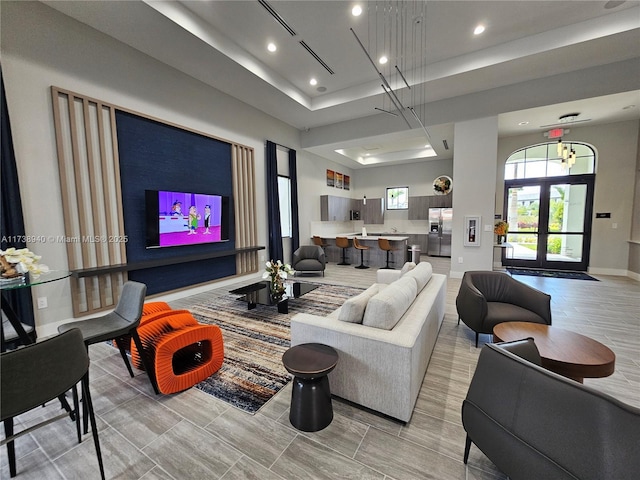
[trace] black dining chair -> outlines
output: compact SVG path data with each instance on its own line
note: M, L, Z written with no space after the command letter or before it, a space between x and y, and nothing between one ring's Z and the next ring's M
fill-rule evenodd
M72 390L76 427L79 444L81 440L78 405L77 383L82 382L83 402L86 406L91 426L101 477L105 479L104 469L94 411L88 381L89 359L80 329L73 329L64 333L18 349L5 352L0 355L1 390L0 395L0 419L4 422L5 438L0 443L7 446L10 476L15 477L17 473L15 453L15 440L37 428L67 417L67 411L14 434L14 418L28 411L41 406L49 401L63 396L68 390Z
M77 327L82 333L86 347L90 345L111 340L115 340L130 375L133 379L134 374L127 355L132 338L141 355L143 364L148 375L155 393L159 394L154 372L153 365L144 349L137 330L142 314L146 290L146 284L132 281L127 281L123 286L119 301L115 309L111 312L102 316L63 324L58 327L58 332L61 333ZM88 430L87 419L85 415L84 428L85 434Z

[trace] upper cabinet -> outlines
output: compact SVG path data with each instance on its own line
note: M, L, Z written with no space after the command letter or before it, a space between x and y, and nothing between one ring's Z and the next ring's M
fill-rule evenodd
M360 220L362 220L364 224L384 224L384 206L382 198L367 198L366 206L361 198L353 200L353 209L360 212Z
M408 213L408 220L427 220L430 206L429 199L432 197L426 196L410 196L408 204L409 208Z
M451 194L445 195L437 195L429 197L430 201L430 208L452 208L452 200L453 194L449 193Z
M352 198L340 197L328 195L324 195L320 197L321 209L321 221L335 221L342 222L349 221L352 208Z
M384 224L384 211L382 198L368 198L365 206L363 199L353 199L345 197L340 197L328 195L324 195L320 197L321 215L321 221L334 221L343 222L353 220L352 215L352 211L358 211L360 215L359 219L366 224Z
M409 196L409 205L408 220L428 220L429 212L429 208L452 208L452 194L446 195L420 196Z

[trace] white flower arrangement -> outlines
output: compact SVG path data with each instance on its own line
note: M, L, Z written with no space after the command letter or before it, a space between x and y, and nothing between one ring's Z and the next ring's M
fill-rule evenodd
M42 274L49 272L49 266L39 263L41 256L35 254L27 248L16 249L15 247L11 247L3 251L0 249L0 255L3 260L3 271L2 276L9 278L18 274L30 273L36 278Z
M288 275L294 275L295 271L290 264L283 264L279 259L276 263L272 260L267 262L266 263L266 268L263 274L262 278L265 279L273 278L271 279L279 278L286 281Z

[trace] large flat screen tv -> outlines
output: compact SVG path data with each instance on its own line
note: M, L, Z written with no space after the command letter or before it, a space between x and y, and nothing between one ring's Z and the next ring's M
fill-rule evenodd
M229 213L230 204L229 197L220 195L157 190L145 190L146 248L152 248L222 242L229 240Z

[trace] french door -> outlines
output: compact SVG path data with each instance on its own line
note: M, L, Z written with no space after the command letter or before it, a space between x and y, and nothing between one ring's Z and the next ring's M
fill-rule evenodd
M593 204L594 174L546 178L509 180L505 182L504 216L509 224L507 240L510 247L503 249L503 264L509 266L578 271L587 271L589 260Z

